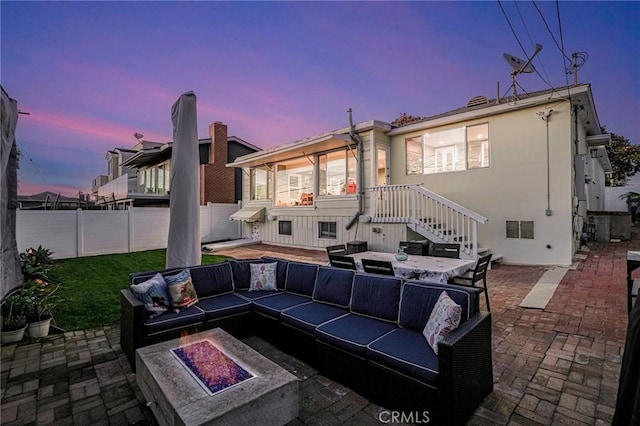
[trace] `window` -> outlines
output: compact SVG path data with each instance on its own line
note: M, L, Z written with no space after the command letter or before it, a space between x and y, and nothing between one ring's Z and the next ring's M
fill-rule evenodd
M534 221L515 221L507 220L506 223L506 238L527 239L534 239Z
M336 222L319 222L318 224L319 232L318 237L320 238L337 239L337 227Z
M429 174L489 167L490 163L488 129L488 123L483 124L425 133L420 136L405 139L406 157L406 169L407 175L420 174Z
M423 146L422 142L421 137L415 137L406 139L406 171L407 175L418 174L424 174L423 163Z
M292 222L289 220L281 220L279 221L278 222L278 231L279 235L286 235L291 236L292 234Z
M489 166L489 151L488 128L488 124L481 124L467 127L467 169L484 168Z
M277 164L276 169L276 206L298 206L313 205L313 171L314 165L306 157L297 159L285 161Z
M356 176L356 159L350 150L342 150L318 155L319 171L319 195L326 196L353 194L357 193Z
M250 169L250 200L266 200L272 198L272 185L273 173L265 167L258 168Z

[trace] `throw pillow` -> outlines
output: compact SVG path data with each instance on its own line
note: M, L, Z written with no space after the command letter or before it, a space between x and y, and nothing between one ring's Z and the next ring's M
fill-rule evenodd
M165 277L171 301L172 308L177 314L180 310L188 308L198 302L198 298L190 274L189 269L185 269L175 275Z
M272 263L250 264L251 274L250 286L249 291L270 290L276 290L276 279L277 261Z
M145 309L150 317L152 318L168 311L170 307L171 303L170 299L167 293L167 286L164 279L160 273L156 273L153 277L141 283L132 285L130 287L135 297L139 300L144 303Z
M461 306L456 304L448 295L446 291L442 291L434 307L423 331L423 333L428 343L434 351L437 356L438 352L438 342L446 335L458 328L460 323L462 310Z

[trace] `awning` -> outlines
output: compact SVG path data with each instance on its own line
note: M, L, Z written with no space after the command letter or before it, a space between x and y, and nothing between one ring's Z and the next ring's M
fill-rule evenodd
M245 207L234 213L229 217L231 221L232 220L245 221L250 223L253 222L264 222L265 212L266 209L263 207Z

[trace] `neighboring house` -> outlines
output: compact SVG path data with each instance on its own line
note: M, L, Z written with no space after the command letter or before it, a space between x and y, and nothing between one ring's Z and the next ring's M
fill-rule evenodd
M373 120L241 157L227 166L244 168L244 208L230 218L246 221L245 234L269 243L310 248L319 248L354 240L367 241L369 250L395 251L400 241L425 238L435 242L456 242L461 244L461 257L474 258L484 249L510 263L570 265L578 247L586 210L603 210L605 174L612 170L605 150L611 136L602 134L590 86L582 84L566 88L542 91L499 102L481 97L473 98L467 106L399 127Z
M67 197L60 194L47 191L32 195L18 195L18 208L22 210L68 210L82 208L91 208L93 203L89 202L86 194L81 194L77 197Z
M132 206L168 206L170 198L171 160L172 142L164 143L142 141L130 150L117 149L108 153L107 158L110 173L114 171L113 176L119 176L98 187L96 193L96 204L111 209L120 209ZM234 136L227 137L227 125L216 121L209 128L210 138L198 139L200 162L200 204L215 203L237 203L242 197L241 170L228 169L224 164L234 161L237 157L258 151L259 148ZM103 178L99 175L94 181Z

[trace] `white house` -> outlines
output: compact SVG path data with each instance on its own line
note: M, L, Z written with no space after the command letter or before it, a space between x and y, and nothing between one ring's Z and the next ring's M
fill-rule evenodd
M581 84L559 89L547 90L498 101L475 96L465 107L398 127L378 120L367 121L270 149L239 157L227 166L243 168L244 208L230 218L245 221L245 233L268 243L308 248L319 248L355 240L367 241L369 250L394 252L401 240L426 239L436 242L458 242L461 246L461 256L474 259L480 250L489 250L509 263L569 265L578 246L583 220L588 210L604 210L604 174L612 170L605 150L611 136L602 133L589 84Z

